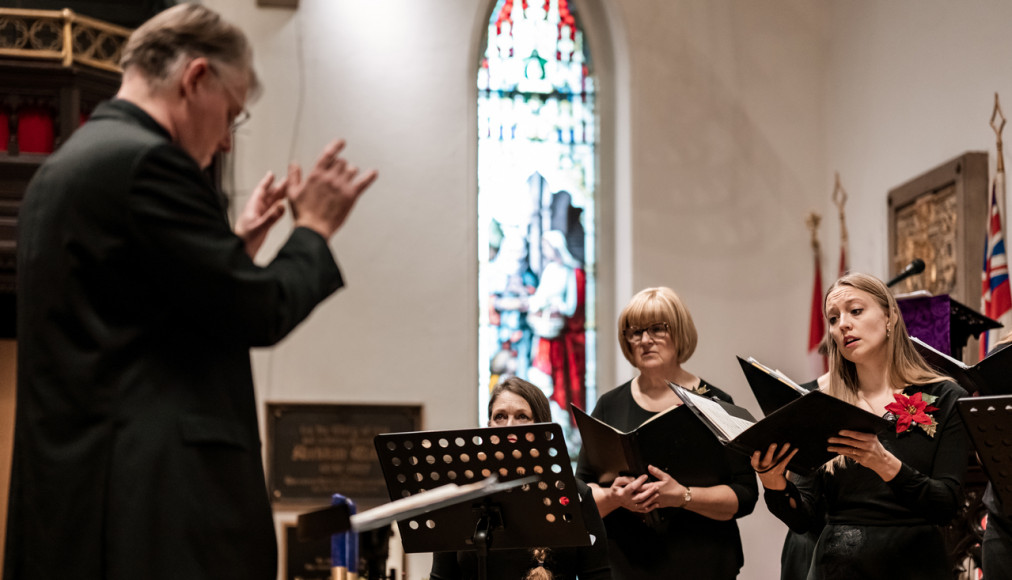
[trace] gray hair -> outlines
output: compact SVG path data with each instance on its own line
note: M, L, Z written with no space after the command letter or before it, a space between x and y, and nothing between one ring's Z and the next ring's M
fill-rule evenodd
M252 65L252 50L246 35L237 27L221 18L219 14L201 5L185 3L174 6L159 13L144 23L132 33L123 49L120 64L124 71L133 69L141 72L154 86L168 79L183 60L202 56L245 73L250 95L259 94L260 84Z

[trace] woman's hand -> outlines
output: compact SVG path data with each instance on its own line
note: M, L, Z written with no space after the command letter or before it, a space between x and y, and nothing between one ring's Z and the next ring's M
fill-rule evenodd
M610 498L617 506L636 513L647 513L656 507L656 489L646 487L647 475L642 475L636 478L625 476L618 477L607 490Z
M787 465L796 454L798 449L791 449L790 443L785 443L778 452L778 444L771 444L764 455L759 449L754 452L751 458L751 465L756 472L764 488L770 490L782 490L786 489L787 482L785 474Z
M649 482L643 485L643 494L652 489L656 496L655 507L672 507L679 508L685 506L685 501L686 487L673 478L671 475L650 464L648 471L657 481Z
M858 463L876 472L886 482L892 480L899 472L903 463L883 446L875 434L847 430L843 430L835 437L830 437L828 451L853 459Z

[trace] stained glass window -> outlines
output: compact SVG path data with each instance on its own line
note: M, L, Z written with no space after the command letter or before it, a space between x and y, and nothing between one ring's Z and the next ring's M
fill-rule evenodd
M490 390L506 376L516 375L541 387L551 402L553 420L563 426L574 458L580 442L568 408L571 402L585 409L596 402L595 244L596 146L595 88L592 63L578 22L576 7L568 0L498 0L491 14L485 46L477 71L479 295L479 423L485 424Z

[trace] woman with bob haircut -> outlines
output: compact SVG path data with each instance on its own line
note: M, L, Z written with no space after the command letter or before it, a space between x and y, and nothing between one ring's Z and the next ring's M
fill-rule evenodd
M752 463L765 489L764 498L771 512L800 534L821 522L812 509L821 500L825 508L826 522L818 540L807 579L843 578L940 580L954 577L941 531L962 505L961 487L967 464L967 441L955 401L967 393L949 378L937 374L924 362L911 341L893 295L882 281L868 274L853 273L838 279L827 292L823 307L828 324L828 351L830 374L827 393L890 420L894 426L878 435L846 430L828 439L828 450L840 454L811 475L785 479L786 464L795 453L787 442L753 454Z
M607 530L612 571L616 579L692 578L697 579L727 579L736 577L744 561L739 531L735 520L752 512L759 495L756 480L746 458L728 452L727 458L733 474L720 484L710 487L686 486L655 466L648 466L649 473L636 477L620 476L612 481L601 481L600 474L592 472L581 454L576 476L590 485ZM733 402L730 396L681 366L694 354L698 338L691 314L677 294L667 286L641 290L621 312L618 322L619 342L626 359L639 371L636 377L601 396L591 415L621 431L629 432L661 412L682 403L667 383L673 383L721 401ZM656 512L648 524L646 515Z
M604 526L598 513L591 490L582 482L577 480L583 517L588 532L592 537L592 545L584 547L491 550L487 558L488 580L608 580L612 578L609 568ZM548 399L540 388L518 377L512 376L497 384L491 392L488 408L488 427L500 427L551 422L551 413ZM476 552L472 551L434 553L430 576L431 580L470 580L478 577L478 564Z

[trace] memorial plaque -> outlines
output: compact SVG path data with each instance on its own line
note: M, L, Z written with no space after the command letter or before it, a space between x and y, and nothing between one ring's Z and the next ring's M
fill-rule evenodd
M388 498L384 477L374 449L373 438L379 434L421 430L421 407L417 405L275 404L268 403L267 414L268 453L267 458L268 483L272 499L277 502L328 504L333 493L340 493L361 504L386 503Z

